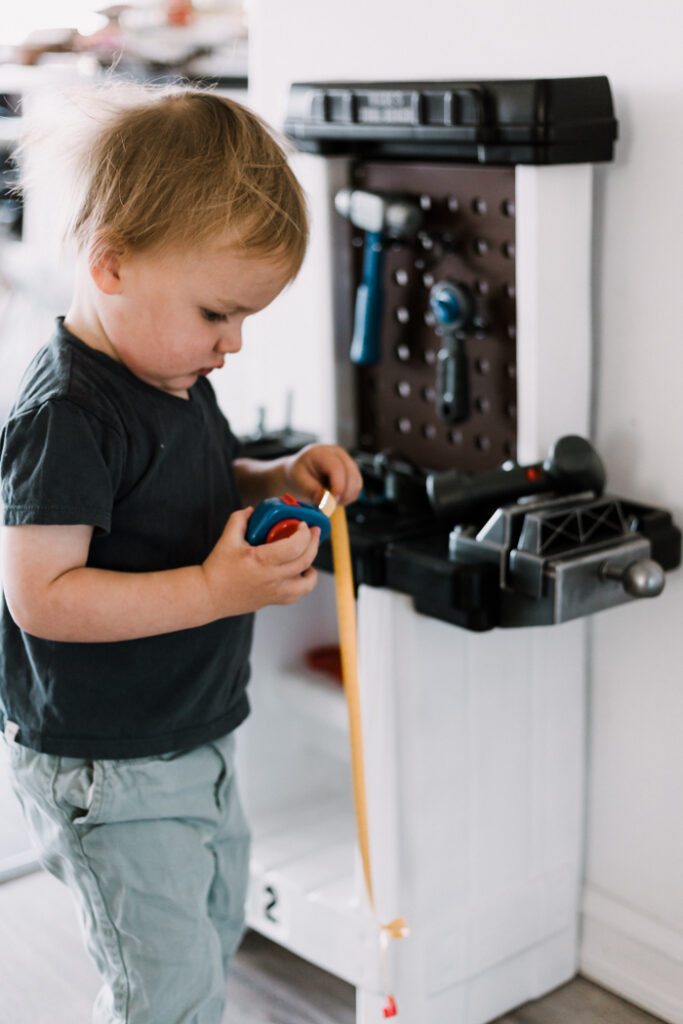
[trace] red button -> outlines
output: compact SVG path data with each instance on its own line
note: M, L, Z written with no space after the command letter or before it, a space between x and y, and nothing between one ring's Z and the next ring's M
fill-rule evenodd
M278 522L271 527L266 536L266 543L268 543L289 537L295 532L299 525L300 520L296 519L285 519Z
M292 496L287 492L281 499L283 503L292 506L300 506L300 503Z
M528 481L532 482L536 482L542 478L542 471L536 467L528 467L525 471L525 476Z

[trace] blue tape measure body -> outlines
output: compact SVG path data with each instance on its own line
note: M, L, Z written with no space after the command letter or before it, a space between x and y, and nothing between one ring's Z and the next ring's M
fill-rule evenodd
M305 522L310 526L318 526L321 530L320 544L326 539L330 531L330 522L328 517L316 507L304 502L299 502L295 505L285 502L280 497L266 499L255 508L249 520L246 533L246 539L250 544L255 545L265 543L268 534L272 527L283 520L297 519Z

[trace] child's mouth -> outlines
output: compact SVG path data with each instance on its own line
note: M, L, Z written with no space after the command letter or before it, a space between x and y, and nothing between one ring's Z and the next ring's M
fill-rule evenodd
M206 376L214 370L222 368L224 362L220 362L222 363L212 366L204 367L197 371L198 376Z

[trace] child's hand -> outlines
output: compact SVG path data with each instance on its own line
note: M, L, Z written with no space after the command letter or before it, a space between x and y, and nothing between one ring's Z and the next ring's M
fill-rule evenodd
M355 462L345 450L339 446L315 444L308 446L285 461L285 475L288 485L292 490L300 492L315 503L321 499L321 490L329 490L337 502L345 505L357 499L363 485L362 476Z
M202 567L212 605L218 618L250 612L271 604L292 604L314 589L317 581L317 571L311 565L318 551L320 527L309 528L303 521L291 536L271 543L252 546L245 538L245 531L253 509L247 508L235 512L231 515L221 536Z

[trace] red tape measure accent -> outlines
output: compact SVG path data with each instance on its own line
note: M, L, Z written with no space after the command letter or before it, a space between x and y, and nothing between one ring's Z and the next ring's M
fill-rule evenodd
M295 519L284 519L272 525L266 536L266 543L283 539L292 535L297 529L301 520Z

